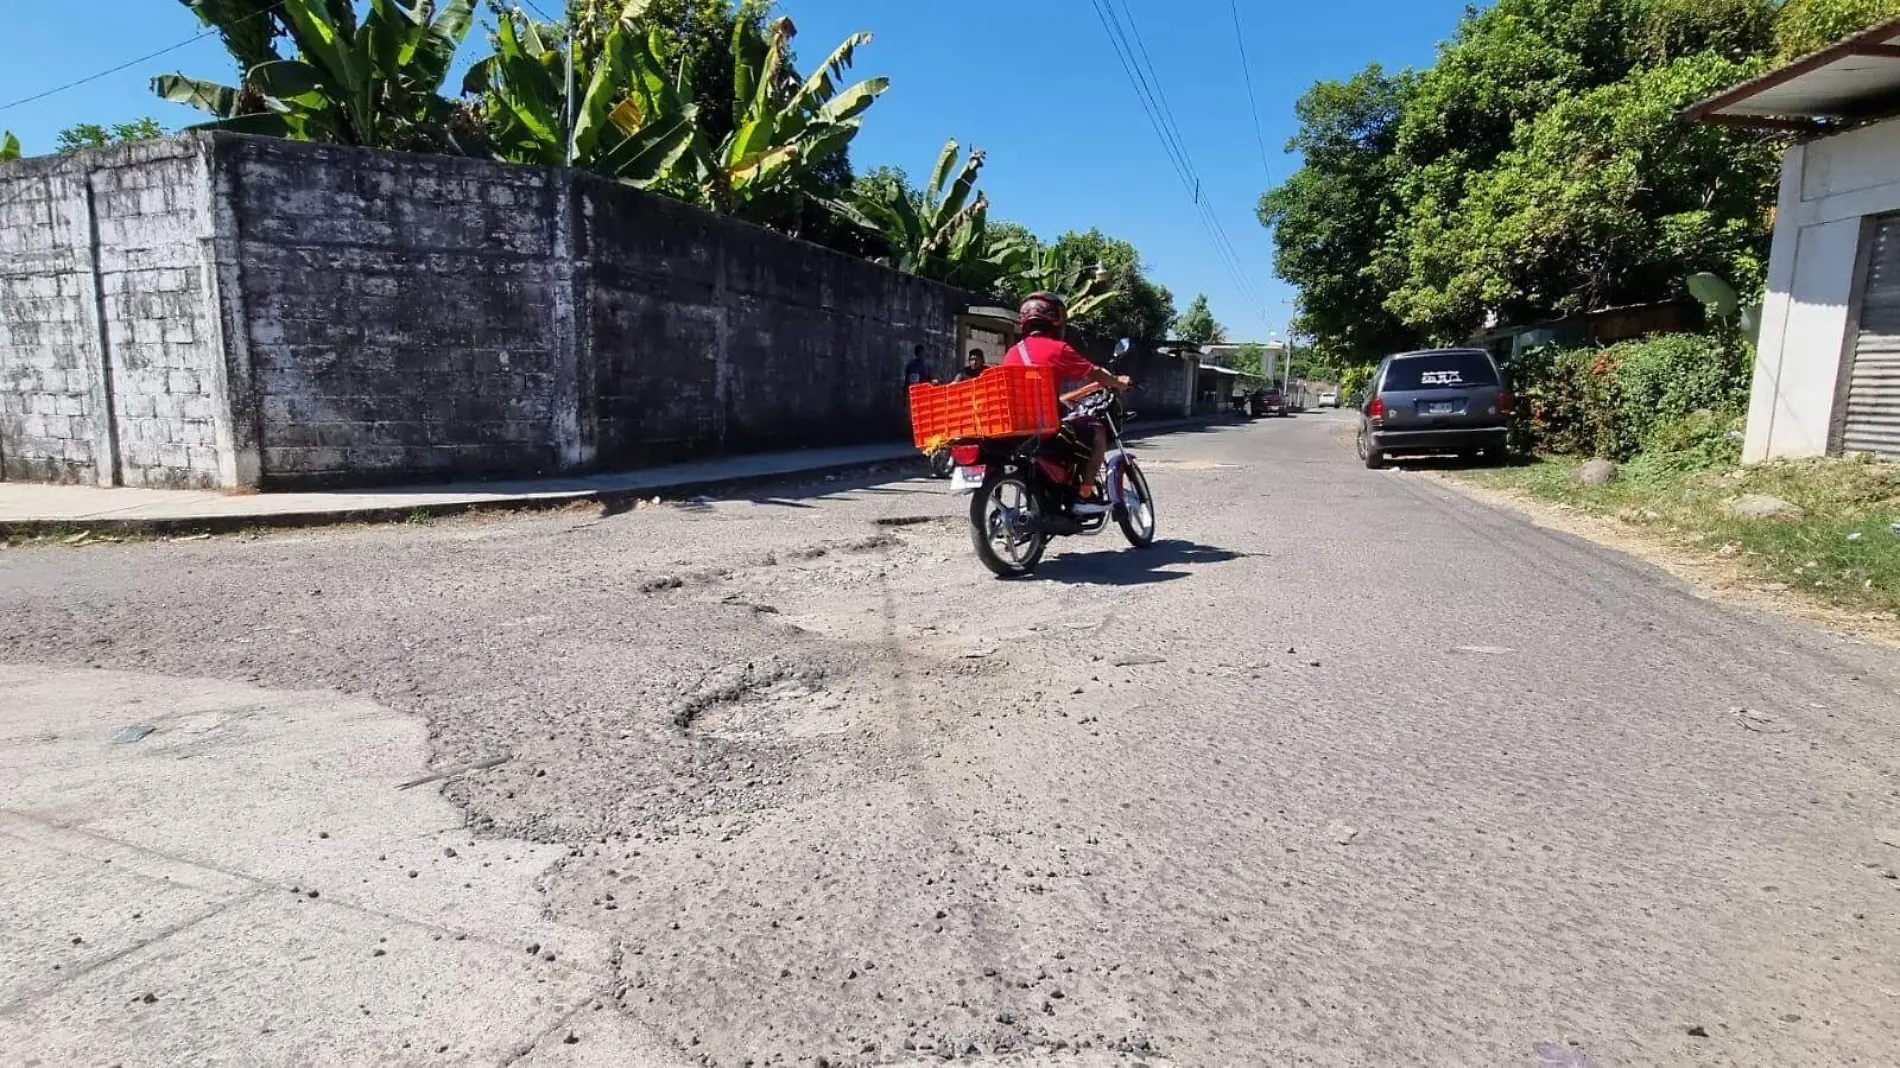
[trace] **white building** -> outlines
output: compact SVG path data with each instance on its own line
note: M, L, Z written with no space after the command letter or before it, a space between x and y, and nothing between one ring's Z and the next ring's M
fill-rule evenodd
M1865 452L1900 461L1900 86L1900 20L1893 20L1691 107L1688 116L1707 123L1795 132L1802 137L1784 156L1744 449L1745 460Z

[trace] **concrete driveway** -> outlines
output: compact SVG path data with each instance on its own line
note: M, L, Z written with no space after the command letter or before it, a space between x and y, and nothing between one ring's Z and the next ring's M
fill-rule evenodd
M1350 412L1166 436L1139 447L1161 505L1161 543L1140 555L1109 539L1062 542L1034 582L996 583L972 559L956 500L934 482L832 483L696 504L0 554L0 822L3 972L0 1036L5 1063L393 1063L832 1064L1364 1064L1829 1065L1885 1062L1900 1040L1899 656L1818 629L1711 603L1648 566L1490 510L1415 475L1359 469L1347 445Z

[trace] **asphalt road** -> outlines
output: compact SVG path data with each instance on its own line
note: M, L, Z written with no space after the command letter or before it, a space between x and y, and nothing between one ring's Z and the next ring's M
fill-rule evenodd
M674 1049L677 1063L874 1065L954 1057L989 1063L1236 1065L1886 1065L1900 1042L1900 656L1825 631L1705 601L1654 568L1480 506L1417 474L1361 470L1336 413L1171 435L1138 446L1160 504L1160 543L1138 554L1110 536L1061 542L1033 582L995 582L971 557L958 500L934 482L831 483L714 502L231 538L0 552L0 661L83 674L88 667L351 694L426 720L438 768L508 758L443 787L480 835L570 847L538 881L547 921L596 934L612 947L599 998Z

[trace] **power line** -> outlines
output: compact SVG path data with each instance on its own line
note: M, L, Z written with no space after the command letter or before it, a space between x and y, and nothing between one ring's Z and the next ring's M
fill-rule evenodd
M54 95L120 72L142 63L185 47L214 34L217 30L207 30L188 39L125 62L110 68L2 105L0 111L4 111Z
M1245 45L1245 34L1242 26L1238 0L1229 0L1236 34L1236 44L1239 51L1241 66L1265 177L1270 184L1272 171L1265 140L1256 96L1251 78L1250 65Z
M212 27L184 40L119 64L104 70L5 104L0 104L0 112L37 101L123 71L137 65L178 50L221 32L221 27ZM285 0L277 0L268 6L238 20L234 25L274 13Z
M1244 266L1244 262L1203 194L1203 185L1160 85L1161 81L1130 10L1124 6L1127 28L1115 9L1115 0L1091 0L1116 55L1172 166L1191 198L1218 260L1242 296L1263 320L1268 318L1264 305Z

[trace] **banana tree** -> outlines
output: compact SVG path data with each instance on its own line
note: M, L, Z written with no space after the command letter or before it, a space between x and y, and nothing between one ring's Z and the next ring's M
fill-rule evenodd
M1030 238L999 241L991 254L993 261L1000 267L1012 296L1022 296L1030 292L1045 291L1065 295L1071 320L1084 319L1122 294L1121 290L1110 285L1102 265L1077 260L1055 245L1044 245Z
M408 6L396 0L369 0L368 12L359 19L351 0L181 0L207 25L216 28L243 72L237 87L172 73L153 79L152 88L163 99L195 106L215 117L203 126L297 139L405 149L441 148L451 141L455 105L439 91L471 22L474 0L447 0L438 11L433 0ZM276 42L287 36L297 49L295 58L282 58Z
M680 72L681 81L667 79L657 58L662 48L656 30L643 30L640 20L650 0L630 0L602 40L584 84L576 87L571 112L568 103L566 54L545 40L533 21L518 10L504 13L497 23L496 52L470 69L463 91L482 96L489 139L497 157L515 162L551 165L570 163L639 187L675 181L698 136L698 108L690 101L686 69Z
M811 195L811 180L819 167L845 150L861 128L862 114L888 89L888 78L874 77L840 89L839 81L854 62L856 51L871 41L870 33L854 33L838 46L810 76L800 81L791 65L790 46L797 29L789 18L776 19L764 32L753 19L741 18L735 22L732 47L734 66L733 130L714 146L702 135L692 145L700 200L718 212L761 218L783 213L787 203Z
M924 191L916 192L895 181L857 183L849 200L831 202L830 207L842 217L879 237L889 251L879 261L901 271L973 288L986 288L1005 272L992 256L987 233L988 199L975 185L986 158L982 149L973 149L959 167L960 147L954 139L946 142Z
M4 131L0 136L0 161L20 159L22 154L20 142L11 131Z

